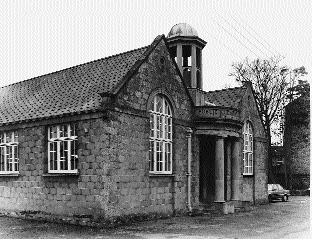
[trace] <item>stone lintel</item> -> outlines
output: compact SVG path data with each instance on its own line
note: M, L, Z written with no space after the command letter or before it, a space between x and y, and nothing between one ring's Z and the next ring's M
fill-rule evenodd
M210 135L214 135L222 137L239 137L239 133L231 131L218 130L202 129L197 129L195 132L195 134Z

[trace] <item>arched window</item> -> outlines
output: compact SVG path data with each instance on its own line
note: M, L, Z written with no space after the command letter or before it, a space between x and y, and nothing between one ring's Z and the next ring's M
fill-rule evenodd
M156 95L153 100L150 106L149 113L150 111L150 138L149 161L149 168L150 173L172 174L172 111L170 106L167 100L161 95Z
M253 134L252 127L250 122L246 122L244 125L243 132L244 142L243 155L244 169L243 174L246 175L253 175Z

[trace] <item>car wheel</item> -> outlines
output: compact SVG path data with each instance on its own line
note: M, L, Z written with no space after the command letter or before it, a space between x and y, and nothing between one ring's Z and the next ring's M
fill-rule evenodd
M288 196L286 195L284 195L282 199L283 203L284 202L288 201Z

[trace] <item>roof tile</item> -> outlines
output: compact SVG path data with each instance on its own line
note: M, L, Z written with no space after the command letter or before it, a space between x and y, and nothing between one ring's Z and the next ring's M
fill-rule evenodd
M245 93L246 87L242 86L242 87L231 88L220 90L205 92L205 101L215 104L217 106L229 107L238 108L239 103L244 93Z
M52 73L13 84L0 88L0 124L33 119L45 117L49 117L63 114L83 112L98 109L102 99L99 93L107 92L111 92L116 85L126 74L147 49L147 47L141 48L76 66Z

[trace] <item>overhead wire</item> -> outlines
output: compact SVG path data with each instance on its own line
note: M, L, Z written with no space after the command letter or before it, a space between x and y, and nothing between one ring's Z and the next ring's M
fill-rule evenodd
M222 26L212 18L209 18L212 20L220 27L231 36L241 44L248 50L260 59L262 60L262 59L259 55L255 53L248 47L239 40L237 38L227 31L226 31L224 27ZM209 32L204 28L203 28L205 32L211 36L225 47L234 54L240 58L245 58L243 57L239 54L238 54L235 52L225 44L218 39L212 34ZM261 51L265 56L267 54L265 54ZM247 66L250 68L250 67L248 64Z
M235 55L239 57L240 58L245 58L241 56L237 53L231 49L225 44L214 36L214 35L209 32L203 27L203 29L207 34L211 36L217 41L230 51Z
M212 18L210 16L210 19L214 22L220 27L227 33L242 45L249 51L254 54L254 55L260 59L262 59L262 58L248 47L238 39L225 29L225 28Z
M282 54L281 54L272 46L262 37L248 24L239 17L237 16L238 19L249 27L257 36L261 39L270 47L274 50L277 54L282 56ZM251 34L260 44L264 46L263 43L262 43L259 41ZM275 54L269 50L272 54L273 53L274 56ZM232 16L231 17L237 22ZM244 29L248 32L245 28ZM242 26L241 23L240 25Z
M250 52L260 59L262 60L262 58L238 39L232 34L224 28L225 27L214 19L210 17L211 20L220 27L228 34L242 45ZM258 47L248 39L238 30L231 24L225 19L218 14L219 16L220 17L230 26L239 34L246 40L256 48L264 55L269 58L269 56L265 53ZM205 32L211 36L217 41L239 58L243 58L242 56L231 49L231 48L218 39L212 34L204 28L203 28ZM260 43L264 48L274 55L275 55L272 51L261 42L252 34L241 24L237 21L231 16L236 23L243 27L246 32ZM262 38L270 47L270 45L266 40L261 37L249 26L255 33L258 37ZM279 52L272 47L279 55L281 55Z
M202 27L202 28L207 34L211 36L217 41L221 44L227 49L230 51L239 58L243 59L246 57L243 57L239 54L234 51L229 47L221 41L215 37L215 36L205 29L205 27Z
M251 36L258 42L267 50L273 55L275 55L277 54L273 52L268 48L261 42L249 31L240 23L232 16L229 14L232 19L238 24Z
M248 39L239 31L231 24L223 17L219 14L217 15L221 18L231 27L239 34L247 41L251 44L257 49L264 55L269 58L269 56L265 53L252 42Z

